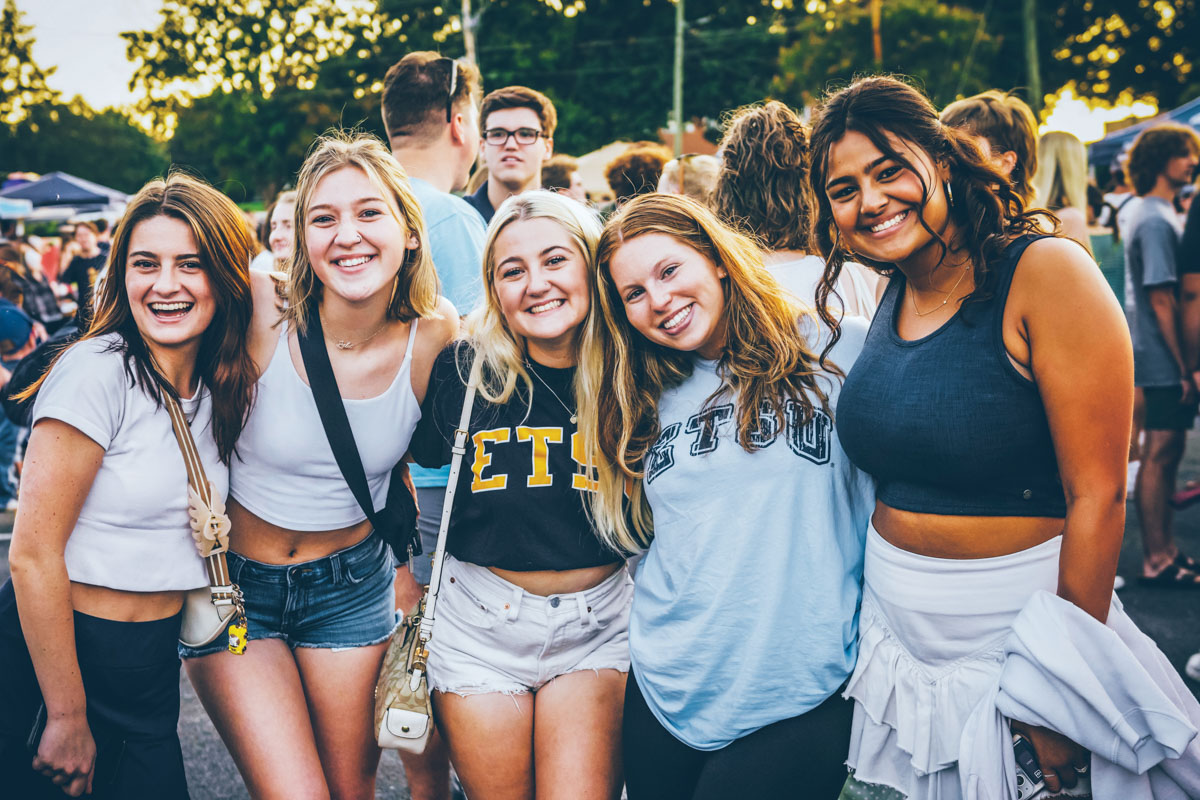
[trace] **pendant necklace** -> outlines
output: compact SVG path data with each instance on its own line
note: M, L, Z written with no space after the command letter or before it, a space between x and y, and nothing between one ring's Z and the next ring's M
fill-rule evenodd
M337 349L345 351L365 344L373 339L386 328L389 321L385 319L376 330L366 337L358 341L342 339L326 334L326 339L334 344Z
M967 267L964 266L958 279L951 289L947 292L945 297L941 303L928 311L922 312L918 310L915 299L915 293L910 289L909 295L911 304L914 312L918 317L926 316L939 310L947 304L955 291L959 286L965 277Z
M526 365L528 369L551 394L570 416L569 417L571 424L577 424L577 413L567 406L557 394L532 366L530 362L526 359Z

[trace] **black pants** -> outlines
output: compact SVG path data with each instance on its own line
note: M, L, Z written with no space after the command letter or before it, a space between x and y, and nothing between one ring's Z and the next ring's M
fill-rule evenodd
M87 700L88 723L97 745L97 760L93 780L93 800L124 800L138 798L173 800L188 797L181 748L176 729L179 712L179 662L176 646L181 616L149 622L122 623L74 613L77 655ZM20 626L11 581L0 589L0 796L34 800L66 797L60 788L32 769L33 754L25 747L42 697Z
M682 743L660 724L647 706L631 670L626 686L622 745L627 792L630 800L742 800L836 800L848 775L844 764L848 750L853 706L838 693L805 714L769 725L716 751L698 751Z

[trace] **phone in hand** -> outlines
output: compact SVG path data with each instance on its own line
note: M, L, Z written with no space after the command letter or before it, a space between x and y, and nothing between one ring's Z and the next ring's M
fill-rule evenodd
M1076 770L1078 780L1074 788L1064 788L1056 794L1047 789L1034 747L1024 736L1015 733L1012 737L1016 766L1017 800L1041 800L1052 796L1057 797L1091 797L1090 773L1087 767Z

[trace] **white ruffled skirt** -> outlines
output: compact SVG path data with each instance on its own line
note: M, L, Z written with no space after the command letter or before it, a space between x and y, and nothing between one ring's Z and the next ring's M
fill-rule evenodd
M1013 620L1036 590L1056 591L1061 536L1013 555L967 560L933 558L904 551L886 542L873 527L868 530L864 570L864 592L859 629L859 657L845 695L855 701L851 744L847 762L859 780L895 788L912 800L958 800L962 797L957 767L959 742L967 717L1000 671L1005 637Z

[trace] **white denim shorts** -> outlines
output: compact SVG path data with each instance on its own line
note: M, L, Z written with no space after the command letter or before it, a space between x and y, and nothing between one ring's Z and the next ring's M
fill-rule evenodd
M447 556L437 606L437 615L428 664L428 679L432 689L466 696L485 693L521 694L536 691L557 676L576 671L610 669L628 673L630 661L628 641L629 614L634 585L625 566L596 586L580 593L534 596L483 567Z

